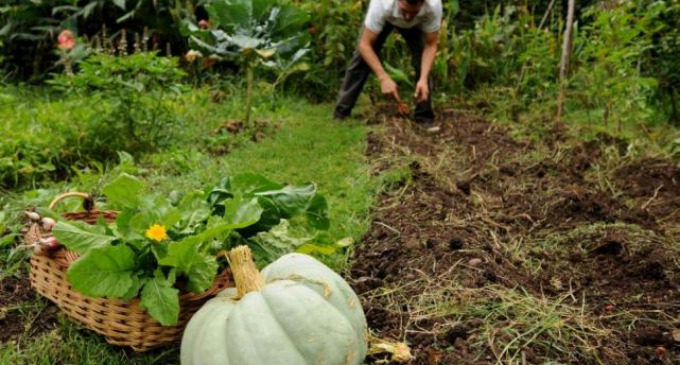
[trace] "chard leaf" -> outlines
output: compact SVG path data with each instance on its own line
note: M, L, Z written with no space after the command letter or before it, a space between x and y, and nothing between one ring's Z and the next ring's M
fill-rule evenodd
M186 195L179 204L178 209L181 214L181 221L182 233L187 234L191 234L195 232L196 228L203 224L210 216L210 208L208 203L204 198L204 193L200 191L196 191Z
M88 225L84 223L75 222L69 223L59 221L52 230L53 234L58 241L67 248L82 255L86 254L89 250L101 247L105 247L118 238L114 236L105 235L105 228L100 226L92 225Z
M325 230L329 229L330 225L330 221L328 209L328 205L326 199L320 195L316 195L311 201L307 209L306 213L308 220L310 224L313 228L321 230Z
M202 259L199 252L199 244L201 243L190 239L186 239L179 242L173 242L167 245L167 250L164 256L158 258L159 265L175 267L181 272L187 272L191 267L194 264Z
M215 257L203 255L202 260L192 265L189 271L184 274L188 277L187 289L192 292L198 294L202 293L212 286L219 266Z
M255 251L256 255L256 259L271 262L288 253L296 251L300 247L306 244L315 238L309 235L304 229L293 229L288 220L282 219L280 223L268 231L261 232L251 238L249 241L257 246Z
M114 297L119 298L128 297L135 287L139 290L139 282L135 262L135 253L128 247L124 245L106 246L92 249L71 265L67 273L68 279L73 288L84 295L94 297Z
M283 188L284 186L271 181L263 176L258 174L248 173L235 176L231 181L231 186L234 191L242 193L246 195L259 192L273 190L277 190Z
M140 308L147 310L151 316L164 326L168 326L177 324L179 316L179 298L178 296L179 290L173 287L171 282L157 269L154 278L145 283L141 293Z
M257 198L254 198L247 200L239 196L224 203L225 209L224 219L231 224L233 229L245 228L258 222L260 219L264 211L260 205Z

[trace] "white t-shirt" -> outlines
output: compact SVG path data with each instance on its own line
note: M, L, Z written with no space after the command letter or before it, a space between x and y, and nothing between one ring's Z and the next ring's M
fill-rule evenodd
M440 27L442 18L442 5L441 0L425 0L418 14L410 21L406 21L399 10L399 0L371 0L369 6L365 22L365 27L376 33L381 33L386 22L400 28L412 28L418 25L423 32L428 33L438 31Z

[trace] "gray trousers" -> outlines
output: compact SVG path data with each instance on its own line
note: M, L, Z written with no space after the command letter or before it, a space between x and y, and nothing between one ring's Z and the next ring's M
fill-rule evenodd
M343 118L348 117L353 109L368 77L373 72L363 59L357 47L347 69L340 91L334 114L336 118ZM416 74L416 82L420 78L421 70L421 64L425 41L425 36L423 32L415 27L410 29L399 28L387 23L386 23L382 31L378 36L372 47L378 56L389 34L396 28L405 40L409 48L412 57L411 62ZM427 101L419 104L416 107L414 116L417 121L432 121L434 118L434 113L432 109L431 98L433 86L432 75L430 74L428 78L430 93Z

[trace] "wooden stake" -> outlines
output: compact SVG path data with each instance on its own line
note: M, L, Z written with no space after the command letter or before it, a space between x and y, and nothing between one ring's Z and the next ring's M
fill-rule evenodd
M566 80L570 71L570 63L573 39L573 29L575 6L575 0L569 0L568 7L568 11L566 27L564 37L562 52L562 56L560 68L560 89L558 99L558 105L557 120L560 121L564 111L565 96L566 88Z

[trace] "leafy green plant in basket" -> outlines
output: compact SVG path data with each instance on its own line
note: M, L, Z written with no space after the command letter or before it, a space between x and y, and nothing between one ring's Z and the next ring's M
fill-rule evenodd
M215 255L222 249L248 242L238 231L248 229L255 235L266 232L274 221L275 215L267 212L269 208L255 196L239 193L215 203L212 192L194 191L180 196L177 192L169 197L146 193L146 184L131 175L123 174L102 189L111 206L118 208L119 212L114 222L108 224L102 219L95 225L73 222L58 222L52 231L56 239L68 249L82 256L68 268L68 280L72 287L86 296L129 299L139 296L140 306L163 325L172 325L178 322L180 288L193 293L201 293L211 287L220 267ZM299 195L283 193L277 200L294 201ZM314 194L311 199L317 201L321 199ZM239 177L234 177L233 181L244 181ZM257 177L261 182L267 179Z
M234 205L239 206L245 201L255 201L263 209L259 220L255 224L235 230L232 234L233 241L249 245L253 249L256 260L261 263L269 263L287 253L295 251L316 251L329 254L339 247L330 243L322 232L327 230L330 225L327 202L323 196L318 194L316 186L312 183L304 185L282 185L255 174L244 174L230 178L223 178L219 185L209 192L208 198L213 214L221 216L232 210Z
M204 5L210 17L211 29L203 29L193 24L188 24L185 30L190 39L190 44L212 55L238 62L245 71L247 82L245 123L250 124L255 68L265 63L270 66L272 61L284 65L287 70L292 66L283 60L296 59L294 55L299 55L298 51L307 47L309 35L305 28L310 18L305 12L290 4L283 4L276 0L216 0Z

